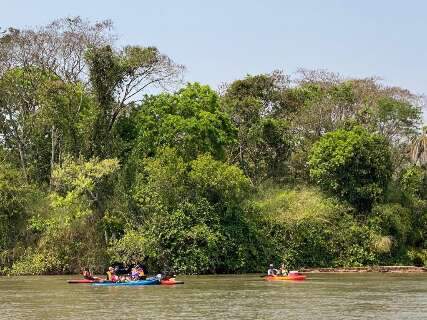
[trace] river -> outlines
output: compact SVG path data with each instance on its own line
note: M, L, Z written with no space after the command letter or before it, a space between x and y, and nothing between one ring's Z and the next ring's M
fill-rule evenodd
M0 319L161 319L288 319L388 319L427 319L427 274L399 274L362 273L358 274L308 274L308 280L301 282L266 282L256 275L208 276L193 276L177 278L186 282L182 285L168 286L124 287L95 287L85 284L67 284L66 280L77 276L0 277Z

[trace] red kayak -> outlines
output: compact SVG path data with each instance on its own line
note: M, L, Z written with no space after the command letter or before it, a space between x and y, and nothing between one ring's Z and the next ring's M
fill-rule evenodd
M184 282L182 281L175 281L177 280L170 278L172 279L165 279L160 281L161 285L171 285L184 284Z
M92 283L97 282L96 280L82 279L74 279L72 280L68 280L67 282L71 284L87 283Z
M71 280L67 280L68 283L71 284L93 283L104 282L110 282L103 279L97 280L81 279L75 279Z

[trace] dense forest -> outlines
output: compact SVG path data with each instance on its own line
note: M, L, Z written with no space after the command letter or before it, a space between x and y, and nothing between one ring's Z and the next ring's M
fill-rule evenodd
M303 70L289 75L281 71L243 77L216 90L200 83L185 83L185 68L154 47L134 46L119 47L110 21L93 23L80 18L64 18L45 26L18 30L13 28L0 30L0 273L9 275L73 273L86 266L100 272L113 262L133 263L142 262L151 270L170 270L186 274L251 272L264 271L269 263L284 263L290 268L409 264L427 265L427 131L422 122L423 99L407 90L386 85L375 77L362 79L346 78L332 72Z

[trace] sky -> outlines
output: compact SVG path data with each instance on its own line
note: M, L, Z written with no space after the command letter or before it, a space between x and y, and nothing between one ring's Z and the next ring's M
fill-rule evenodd
M66 0L0 0L0 28L12 26L19 28L46 24L59 17L78 16L94 21L109 19L113 21L120 45L154 45L176 62L185 65L187 69L185 79L189 81L198 81L216 88L223 82L230 82L250 74L266 73L279 69L291 74L300 68L313 69L326 69L348 77L362 77L377 76L383 79L385 84L401 86L419 94L427 94L427 0L359 0L355 1L323 0L258 0L218 0L212 1L180 0L139 0ZM427 109L424 116L427 124Z

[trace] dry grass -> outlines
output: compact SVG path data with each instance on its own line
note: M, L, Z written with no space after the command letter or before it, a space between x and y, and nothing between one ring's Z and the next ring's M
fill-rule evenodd
M291 189L267 189L263 195L263 197L256 202L259 208L267 215L271 218L284 222L296 222L305 219L313 219L327 221L332 216L345 210L344 206L339 204L334 199L326 198L317 188L303 187L305 188Z

